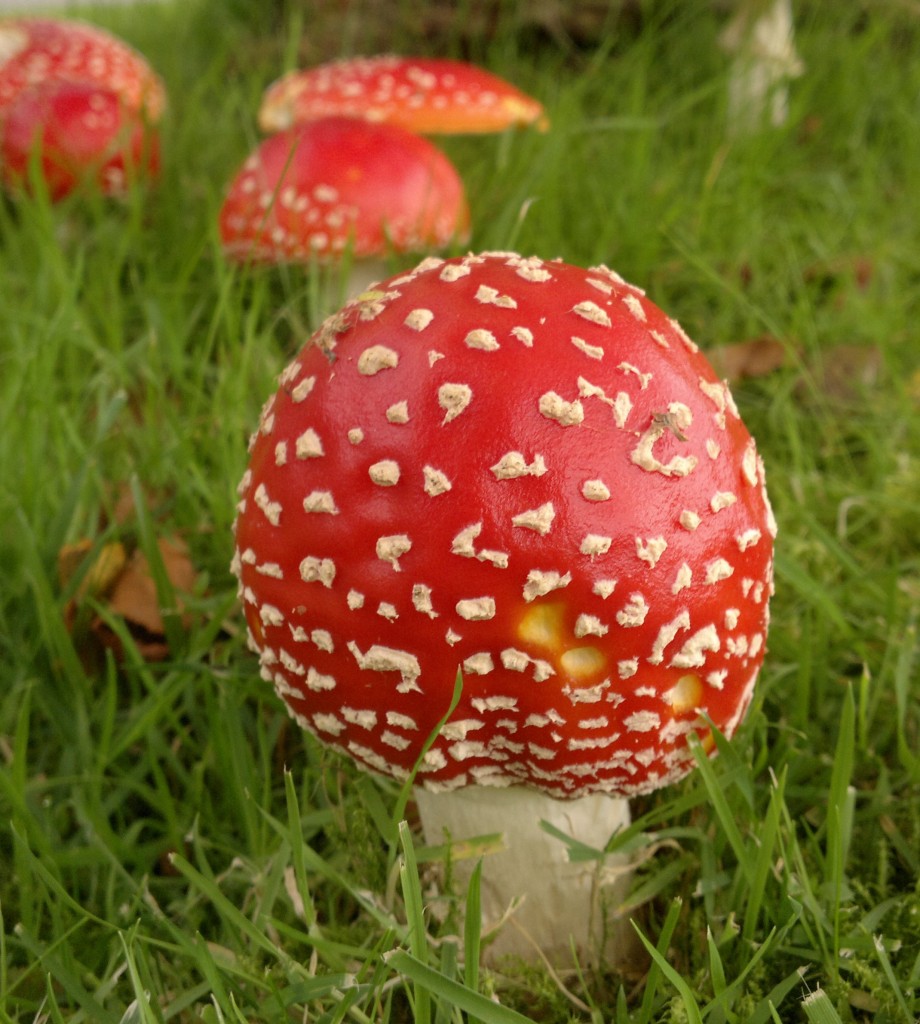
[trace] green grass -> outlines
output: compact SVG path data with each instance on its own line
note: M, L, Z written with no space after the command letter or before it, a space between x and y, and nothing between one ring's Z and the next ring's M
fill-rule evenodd
M477 969L478 929L450 933L425 913L427 853L398 821L401 793L352 771L292 728L245 647L230 573L230 526L249 433L279 371L322 314L323 289L301 270L241 272L220 259L214 222L225 182L255 139L254 113L261 87L295 59L300 28L307 54L369 51L378 40L351 7L336 36L311 37L311 10L277 4L263 25L246 5L196 2L142 12L100 11L98 18L141 47L162 71L171 95L162 182L118 205L80 195L53 209L39 201L0 203L0 1022L422 1021L763 1022L786 1021L908 1023L920 1015L920 733L917 633L920 603L920 190L920 30L907 2L796 3L805 76L793 85L788 126L734 141L725 137L725 60L714 45L721 22L707 4L645 3L641 28L611 17L601 46L541 34L505 3L488 36L413 37L408 17L394 18L389 48L471 54L547 101L552 131L442 142L467 181L475 225L472 248L513 248L582 265L605 262L642 287L707 349L766 334L787 346L786 368L735 386L735 397L763 453L780 528L770 650L753 708L733 744L679 785L634 804L635 824L618 842L645 854L629 902L645 960L635 975L598 971L560 979L530 965ZM155 541L166 534L184 537L199 575L187 621L167 613L168 659L147 663L121 620L110 618L125 657L91 656L64 616L81 580L58 581L58 551L86 538L98 552L117 539L150 557L164 609L175 607ZM874 359L875 379L861 383L857 355ZM134 514L117 515L124 494L133 495ZM477 883L457 897L478 906Z

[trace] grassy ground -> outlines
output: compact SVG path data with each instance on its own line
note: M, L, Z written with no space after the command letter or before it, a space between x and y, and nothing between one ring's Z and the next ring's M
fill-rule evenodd
M248 435L276 375L319 317L322 291L300 271L238 272L220 259L214 223L224 184L255 138L254 111L262 86L293 60L302 29L307 53L361 51L378 42L350 7L337 36L317 37L302 10L275 7L276 37L261 33L246 5L211 2L138 13L104 10L98 16L143 49L164 74L172 97L161 185L117 205L79 197L52 210L39 201L0 205L0 1021L330 1021L521 1021L913 1021L920 1013L920 776L917 639L920 598L920 243L920 49L920 24L909 2L801 3L797 38L808 73L793 86L788 127L730 142L725 135L725 66L710 5L653 3L639 22L610 19L602 46L516 24L512 5L501 6L488 35L415 38L401 17L389 45L470 54L547 101L552 131L443 143L467 180L476 228L472 245L610 265L644 288L707 349L768 337L785 347L783 368L737 382L734 395L764 454L780 530L770 651L753 709L730 750L678 786L635 804L632 842L657 847L636 874L631 905L648 953L635 972L556 977L518 963L483 972L421 912L426 857L394 820L397 792L355 773L293 730L244 646L230 573L230 523ZM187 543L196 580L185 615L165 614L165 660L144 659L145 644L164 640L126 622L89 583L99 556L137 549L152 563L162 607L175 610L161 538ZM62 584L59 552L83 542L90 553ZM100 631L123 653L95 646Z

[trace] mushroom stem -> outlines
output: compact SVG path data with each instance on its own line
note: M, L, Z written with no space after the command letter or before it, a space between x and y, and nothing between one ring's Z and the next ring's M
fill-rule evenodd
M560 800L530 788L513 786L506 788L468 787L437 794L417 787L415 795L426 843L433 845L496 833L503 834L504 847L483 859L481 884L482 934L489 939L484 956L489 963L504 955L517 955L533 962L541 952L554 967L622 962L628 943L624 922L616 919L616 908L624 896L630 868L626 856L619 854L581 861L570 860L567 844L541 827L543 821L587 847L602 851L612 834L628 826L630 819L628 800L595 793L571 800ZM471 860L458 860L453 869L462 893L474 866ZM501 922L515 902L509 921ZM501 924L495 936L489 933Z
M776 128L786 121L788 110L788 81L802 74L803 64L795 48L791 0L743 0L735 16L722 33L721 44L733 57L729 81L729 122L731 130L737 134L757 129L766 121Z

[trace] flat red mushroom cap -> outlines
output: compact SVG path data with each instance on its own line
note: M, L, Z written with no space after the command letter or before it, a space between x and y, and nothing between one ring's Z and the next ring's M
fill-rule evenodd
M678 779L692 768L691 733L712 748L707 717L730 737L748 706L765 651L775 526L766 494L762 462L726 387L676 322L613 272L497 253L441 261L431 258L331 317L282 374L279 389L265 405L241 486L234 564L249 630L263 670L300 725L372 770L405 779L450 701L458 665L465 675L461 703L424 757L418 780L430 787L526 784L563 798L593 791L633 796Z
M121 40L101 28L75 20L45 18L0 18L0 123L5 118L9 107L22 91L49 81L89 82L111 90L117 94L128 109L142 112L151 123L159 120L165 105L165 92L161 81L141 55Z
M458 60L387 55L334 61L312 68L290 72L266 89L257 118L263 131L278 131L322 117L342 115L395 124L419 133L477 133L501 131L513 126L534 124L545 129L546 120L542 104L491 72Z
M30 187L29 171L33 157L37 157L51 199L60 199L82 183L91 181L106 195L121 195L133 177L154 175L159 169L159 146L155 131L139 113L128 108L114 91L90 83L49 80L40 85L24 90L8 108L6 117L0 125L0 174L6 187L13 190Z
M437 249L467 236L468 212L462 180L448 158L427 140L396 127L337 116L267 137L247 159L229 187L219 218L220 239L227 254L237 259L272 262L335 259L348 248L357 259L409 250Z

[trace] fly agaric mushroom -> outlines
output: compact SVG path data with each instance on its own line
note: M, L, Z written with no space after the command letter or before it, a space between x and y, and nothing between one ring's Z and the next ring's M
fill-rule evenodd
M51 200L59 199L84 182L91 181L106 195L122 195L130 179L155 175L159 166L158 140L141 116L127 108L115 92L88 82L49 80L39 85L22 91L9 107L0 128L0 173L7 189L30 188L29 170L32 160L36 158Z
M115 36L93 25L73 20L45 18L0 18L0 123L6 116L7 110L21 92L47 81L90 82L111 90L117 94L128 110L143 113L152 124L158 122L165 105L165 93L161 81L141 55Z
M514 917L548 956L565 956L570 940L590 957L595 873L566 862L563 843L554 843L556 865L543 869L529 841L542 818L599 847L628 819L627 798L681 779L695 764L690 737L712 752L711 722L729 737L743 718L764 656L775 527L765 488L763 463L726 387L685 332L637 289L606 268L583 269L506 252L443 260L430 258L329 318L283 373L252 438L249 464L241 482L234 565L251 640L263 671L299 725L370 771L408 780L418 760L418 804L429 843L489 832L489 814L498 814L509 849L483 864L483 913L494 921L518 894L528 898ZM458 665L465 679L459 704L423 755L423 747L450 705ZM506 926L493 949L529 952Z
M372 123L345 117L333 117L269 136L246 160L230 186L218 219L223 249L233 259L260 262L337 262L348 251L356 261L369 261L396 252L438 249L467 236L469 217L462 180L446 156L426 140L396 126ZM366 269L365 280L379 280L381 266L374 262ZM351 282L350 292L361 291L364 283Z
M294 70L266 88L257 118L263 131L278 131L325 116L343 115L399 125L419 133L481 133L502 131L510 127L534 124L544 130L548 124L541 104L495 74L458 60L385 55L338 60L305 70Z

